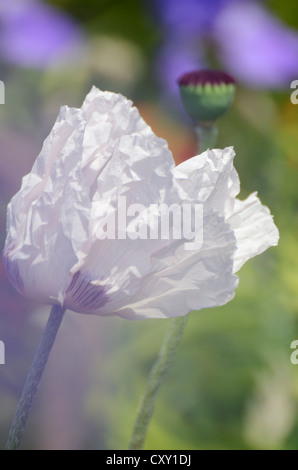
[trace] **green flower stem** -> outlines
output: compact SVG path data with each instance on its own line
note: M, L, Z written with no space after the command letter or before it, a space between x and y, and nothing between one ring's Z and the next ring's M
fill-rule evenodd
M198 141L199 151L201 153L207 150L207 149L211 149L215 147L216 142L218 135L218 130L216 126L212 123L198 123L195 128L196 133Z
M147 386L137 416L129 448L129 450L140 450L143 448L150 422L153 415L156 401L159 390L163 383L166 375L174 359L185 329L187 321L187 317L180 317L173 320L156 362L150 374Z
M35 354L23 391L16 413L15 417L10 430L6 446L6 450L19 450L20 448L24 432L33 403L50 354L55 341L56 337L64 316L65 310L58 306L53 306L47 325L39 346Z

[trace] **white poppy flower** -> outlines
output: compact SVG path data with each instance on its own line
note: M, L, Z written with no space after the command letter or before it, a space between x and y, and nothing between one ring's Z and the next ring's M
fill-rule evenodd
M93 88L80 109L62 108L57 121L31 171L23 180L21 189L13 198L8 207L7 238L4 251L4 260L9 279L23 295L40 302L59 305L77 312L100 315L118 315L129 319L162 318L185 315L192 310L223 305L233 298L238 279L234 273L250 258L278 243L278 233L268 209L262 205L254 193L245 201L236 200L240 188L238 176L233 166L234 151L230 149L208 151L175 167L172 155L165 141L155 136L131 102L122 96ZM185 250L185 237L178 239L132 237L137 225L147 225L142 219L153 204L177 205L181 208L184 203L203 205L203 241L198 250ZM124 216L118 204L119 198L126 201L127 207L140 203L145 211L131 219L127 229L131 236L103 237L108 217L103 208L110 207L110 220Z

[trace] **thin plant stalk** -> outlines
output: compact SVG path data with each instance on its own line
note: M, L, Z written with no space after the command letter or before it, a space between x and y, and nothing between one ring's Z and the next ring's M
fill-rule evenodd
M198 149L200 153L204 152L205 150L214 148L217 140L218 134L218 130L216 126L212 123L198 123L195 128L198 144Z
M134 427L133 434L130 443L129 450L139 450L143 449L149 425L154 412L155 405L157 396L160 389L165 380L166 375L175 357L178 348L184 333L187 322L187 317L180 317L171 321L171 325L163 344L156 362L150 374L147 386L139 409Z
M22 439L32 406L41 380L58 332L66 310L58 306L53 306L47 325L38 348L36 352L29 372L26 381L17 409L14 420L11 427L7 441L6 450L20 450Z

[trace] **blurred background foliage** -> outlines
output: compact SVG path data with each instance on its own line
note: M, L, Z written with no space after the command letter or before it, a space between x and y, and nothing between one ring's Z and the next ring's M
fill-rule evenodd
M142 115L157 134L167 140L177 163L195 154L196 145L191 122L182 111L175 83L176 75L191 65L220 67L237 76L238 90L233 109L219 124L219 147L234 145L237 155L235 164L240 174L243 197L257 189L263 202L270 206L281 235L279 246L247 264L240 272L240 285L234 300L225 307L191 313L187 330L178 355L160 395L146 445L147 449L298 449L298 367L290 364L291 343L298 338L298 107L290 102L290 83L298 77L298 5L291 0L278 1L218 0L209 3L203 0L181 1L177 10L177 0L154 1L130 0L83 0L21 1L28 14L13 22L5 9L20 0L0 0L0 78L6 84L6 105L0 107L0 185L1 249L5 238L5 213L7 203L20 186L21 177L29 171L57 115L60 105L79 106L91 85L125 94L135 101ZM133 323L113 318L95 318L68 313L46 372L25 437L24 449L127 449L137 407L151 367L169 325L168 321L148 321ZM7 364L0 367L0 446L2 449L24 380L48 314L48 307L34 305L17 295L7 282L2 264L0 268L0 339L5 342ZM255 24L241 44L241 69L237 69L237 50L221 55L221 46L230 47L238 36L217 35L239 9L247 8L247 3L263 10ZM196 10L198 17L196 25L190 22ZM260 51L255 47L254 34L260 43ZM253 67L251 53L260 65ZM243 30L248 16L242 13ZM268 67L276 76L268 78ZM266 55L261 46L268 43Z

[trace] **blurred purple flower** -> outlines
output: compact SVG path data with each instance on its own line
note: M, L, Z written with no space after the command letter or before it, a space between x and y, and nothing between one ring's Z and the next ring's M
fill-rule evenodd
M59 62L70 56L75 52L81 43L82 37L79 29L75 22L65 14L58 10L38 0L0 0L0 60L24 67L43 68L53 63Z
M164 44L157 60L157 73L168 90L171 91L177 88L175 84L179 76L192 69L208 66L206 44L214 48L218 58L224 68L238 79L251 86L259 87L278 88L286 86L298 75L298 33L290 29L271 14L261 5L262 1L250 0L215 0L211 1L203 0L165 0L161 1L155 0L155 7L165 34Z
M208 30L212 24L214 17L218 15L221 10L226 4L230 3L230 0L179 0L155 0L156 6L161 22L165 28L173 33L184 33L190 35L197 34L198 31L203 32Z
M236 76L241 80L255 86L278 88L284 86L288 87L291 82L298 74L298 36L297 32L292 31L275 18L267 13L260 5L252 1L241 2L235 2L227 7L217 19L215 26L214 35L218 43L220 56L223 64Z

